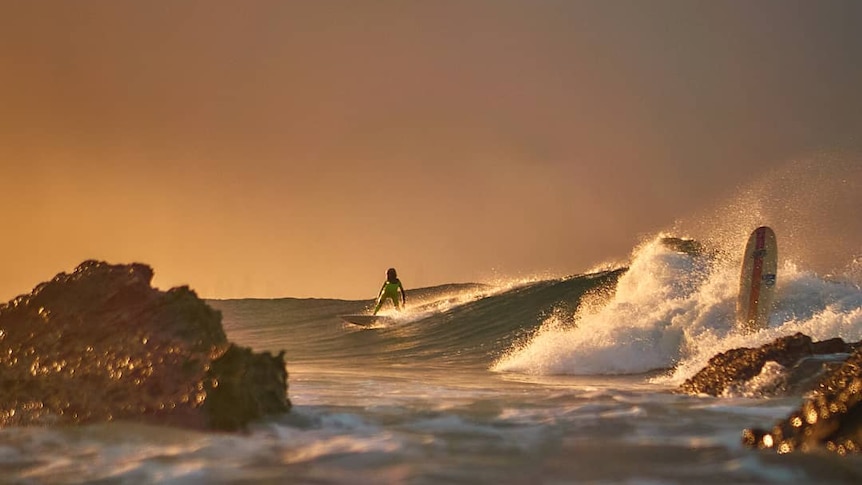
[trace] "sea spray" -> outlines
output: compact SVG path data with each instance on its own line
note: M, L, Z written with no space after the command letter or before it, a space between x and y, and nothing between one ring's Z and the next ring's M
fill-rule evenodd
M493 370L541 374L631 374L672 367L682 356L685 346L685 332L693 317L703 312L699 308L701 301L696 295L703 282L709 279L708 257L676 251L664 244L664 237L658 237L638 248L627 272L620 278L614 294L605 306L583 305L575 316L576 326L561 326L559 317L552 317L543 324L530 342L512 350L495 363ZM719 301L730 301L730 295L723 294ZM725 313L729 315L729 304Z
M704 367L712 356L733 348L758 346L783 336L802 331L817 340L839 337L847 341L862 340L862 291L854 282L825 279L812 272L801 270L792 262L786 260L779 270L776 301L767 328L749 335L738 332L734 325L734 306L738 290L740 261L731 257L691 254L674 250L663 243L664 237L660 235L635 250L629 270L621 277L613 294L597 302L586 299L572 318L555 313L548 317L529 340L513 347L493 364L492 370L537 375L603 375L643 373L659 369L669 369L668 375L652 379L656 383L678 385Z
M696 346L691 346L687 355L675 368L671 375L653 381L668 384L680 384L704 367L712 356L734 348L755 347L768 343L778 338L800 332L809 336L816 341L838 337L848 342L862 341L862 290L851 282L826 280L812 272L800 270L793 262L786 262L779 271L779 277L776 301L767 328L753 334L742 334L735 331L726 331L717 327L712 332L705 329L694 331Z

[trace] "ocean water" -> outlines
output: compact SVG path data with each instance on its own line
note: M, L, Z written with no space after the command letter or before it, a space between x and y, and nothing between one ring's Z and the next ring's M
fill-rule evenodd
M409 483L615 483L638 484L711 483L862 483L862 459L822 453L782 455L743 448L740 434L745 427L765 427L797 407L799 398L762 398L756 383L719 398L676 394L675 389L717 353L735 347L761 345L783 335L803 332L817 339L840 337L848 341L862 340L862 293L858 260L849 264L845 274L822 277L785 262L779 271L776 304L767 329L753 335L738 335L732 326L740 261L673 252L657 237L635 249L626 273L608 271L548 280L512 281L491 285L454 285L410 291L407 311L395 314L393 324L369 328L346 324L337 316L365 311L372 302L328 299L220 300L208 302L223 313L225 330L232 341L259 350L286 351L292 412L256 423L243 433L205 433L124 423L62 428L9 428L0 430L0 483ZM614 291L600 291L601 282L618 281Z

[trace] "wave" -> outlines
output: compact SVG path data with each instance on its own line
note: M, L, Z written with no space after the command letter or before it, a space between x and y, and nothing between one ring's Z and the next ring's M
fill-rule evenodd
M715 254L692 254L678 251L664 243L665 237L659 236L635 250L630 268L620 279L613 299L601 306L583 305L574 316L575 325L563 325L555 318L547 319L530 342L514 346L491 367L495 371L534 374L636 374L667 369L667 374L653 381L671 384L679 384L702 368L713 355L732 348L758 346L781 336L802 332L817 340L838 337L850 342L862 339L862 289L849 278L824 278L788 262L779 270L776 303L767 328L753 334L742 334L733 327L735 303L738 290L740 259L719 257Z
M567 313L576 308L584 294L615 281L620 270L542 281L513 281L491 285L464 284L409 290L408 308L403 312L385 310L380 313L391 317L393 323L370 328L346 324L338 315L368 312L373 302L369 300L354 301L325 299L227 300L210 300L209 304L222 312L225 329L232 340L259 350L285 351L288 364L361 362L365 364L474 365L486 368L515 343L527 340L549 315Z
M823 277L786 261L779 270L775 305L767 328L753 334L740 334L733 326L741 255L729 258L726 252L711 252L672 243L666 235L659 235L633 250L629 267L549 280L508 282L494 285L456 284L411 291L406 312L384 311L395 323L370 329L344 323L338 315L367 312L372 300L355 301L328 299L214 300L209 303L223 313L226 332L232 340L259 350L286 351L287 367L325 362L329 365L465 366L532 375L613 375L664 372L653 381L675 386L694 374L715 354L735 347L754 347L800 331L817 340L839 337L847 341L862 341L862 293L852 265L846 275Z

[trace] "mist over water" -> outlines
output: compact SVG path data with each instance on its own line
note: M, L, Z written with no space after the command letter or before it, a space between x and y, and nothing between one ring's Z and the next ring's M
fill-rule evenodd
M823 275L840 275L857 270L862 251L862 148L841 151L829 151L790 161L735 188L713 208L686 215L675 222L672 232L676 235L692 237L705 242L732 258L744 244L751 230L764 224L774 228L779 238L779 258Z
M620 279L614 294L591 305L588 298L571 317L556 315L544 321L528 342L515 345L491 367L494 371L547 375L637 374L663 370L667 373L652 381L676 386L702 368L713 355L733 348L758 346L781 336L802 332L817 340L839 337L847 341L862 340L862 256L862 227L858 210L862 205L862 164L857 156L824 153L801 161L793 161L737 190L733 196L713 210L678 220L672 233L653 236L632 251L628 270ZM775 304L767 328L752 335L739 334L733 326L742 255L749 233L759 225L769 225L777 232L779 264ZM682 253L661 242L667 236L692 237L704 243L706 250L700 255Z

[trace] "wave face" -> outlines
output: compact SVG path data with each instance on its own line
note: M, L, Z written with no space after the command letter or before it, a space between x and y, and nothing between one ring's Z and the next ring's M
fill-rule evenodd
M233 340L260 350L287 350L288 366L325 362L329 365L472 366L503 372L533 375L621 375L664 371L655 380L665 384L679 384L702 368L711 356L732 348L757 346L784 335L802 331L816 340L839 337L847 341L862 341L862 291L855 276L859 268L851 264L846 276L824 278L786 261L779 270L775 306L766 329L753 334L740 334L733 326L740 260L720 253L684 251L661 235L634 249L629 268L541 281L515 282L503 285L450 285L411 291L406 312L383 311L395 320L391 325L366 328L344 323L338 315L366 312L373 302L322 299L224 300L209 301L223 313L225 329Z
M208 302L222 312L225 329L236 342L262 350L287 350L288 368L291 364L360 362L364 364L439 365L465 365L487 367L508 350L514 342L523 342L550 316L566 308L576 308L585 293L611 284L621 271L608 271L597 274L542 281L516 282L496 286L467 284L455 284L409 291L408 308L400 313L390 309L379 313L392 318L393 324L361 327L343 322L338 315L367 313L373 302L369 300L357 301L316 299L238 300L213 300Z

